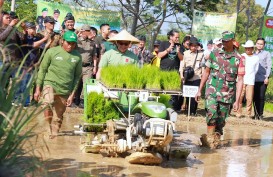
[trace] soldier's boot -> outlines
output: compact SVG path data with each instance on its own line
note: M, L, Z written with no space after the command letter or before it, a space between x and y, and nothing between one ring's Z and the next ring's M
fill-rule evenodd
M214 149L219 145L220 141L220 137L221 135L217 132L215 132L215 126L208 126L207 129L207 134L202 134L200 139L202 144L202 146L208 147L212 149Z

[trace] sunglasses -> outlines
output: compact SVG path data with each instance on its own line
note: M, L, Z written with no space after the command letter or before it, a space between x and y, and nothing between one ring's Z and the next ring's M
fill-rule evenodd
M117 42L119 46L120 45L129 46L131 44L127 42Z

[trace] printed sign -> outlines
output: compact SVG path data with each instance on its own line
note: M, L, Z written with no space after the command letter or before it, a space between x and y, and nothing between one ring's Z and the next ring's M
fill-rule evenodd
M272 59L273 55L273 29L272 31L273 25L273 17L269 16L264 16L264 22L262 30L262 36L265 40L266 42L264 50L265 48L265 50L270 52L271 56ZM272 70L273 72L273 68L272 66Z
M99 29L100 25L105 23L110 24L111 30L116 30L120 31L121 21L119 12L111 11L96 10L88 8L71 6L65 4L59 3L47 2L40 0L37 4L37 17L41 16L43 14L41 13L46 13L47 16L54 16L54 10L58 9L60 13L58 18L57 21L61 24L62 24L67 13L72 13L75 19L75 27L76 29L80 29L83 24L86 24L94 27L98 29ZM46 12L41 12L46 8L48 8Z
M193 17L192 34L199 39L200 39L205 49L209 40L212 40L216 38L221 38L221 34L225 31L231 31L235 32L236 28L237 13L227 14L222 13L206 12L202 11L194 10Z
M197 86L195 86L183 85L183 96L186 97L195 97L198 91L199 87Z

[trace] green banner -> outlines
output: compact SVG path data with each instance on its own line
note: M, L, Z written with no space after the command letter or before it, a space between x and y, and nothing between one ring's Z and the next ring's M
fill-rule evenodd
M93 9L85 8L81 7L69 6L65 4L56 3L52 3L39 0L37 4L37 17L42 15L42 11L45 7L46 8L48 9L47 16L53 16L53 14L54 10L58 9L60 11L60 15L58 19L59 22L62 23L67 13L72 13L75 19L75 27L76 29L80 29L83 24L87 24L94 27L98 29L100 25L106 23L110 24L111 30L116 30L120 31L120 13L112 11L95 10Z
M235 32L236 28L237 13L230 14L207 12L202 11L194 10L193 16L192 33L194 36L201 40L205 48L207 43L207 42L216 38L221 38L221 34L225 31L231 31Z
M262 31L262 36L265 40L266 41L265 50L270 52L272 58L273 56L273 17L269 16L264 16L264 21ZM272 69L273 71L273 68Z

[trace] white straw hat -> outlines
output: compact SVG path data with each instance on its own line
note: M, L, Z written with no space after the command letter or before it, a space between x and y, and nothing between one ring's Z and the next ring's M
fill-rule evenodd
M132 44L136 44L140 42L137 38L133 36L125 30L123 30L116 35L109 39L108 40L109 42L122 41L131 41Z
M251 40L248 40L248 42L247 40L245 44L242 44L243 47L248 48L252 47L256 47L257 46L253 44L255 43Z

